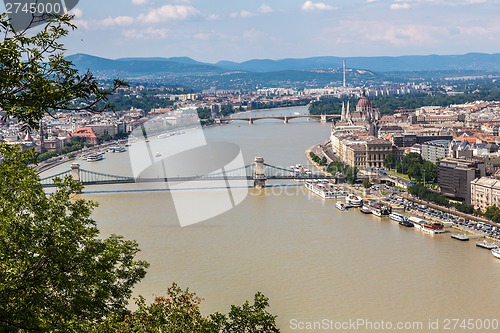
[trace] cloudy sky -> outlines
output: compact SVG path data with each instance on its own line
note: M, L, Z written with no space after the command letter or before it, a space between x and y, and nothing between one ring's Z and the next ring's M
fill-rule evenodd
M81 0L74 12L78 29L64 41L69 53L87 53L108 58L131 57L157 57L188 56L200 61L215 62L219 60L241 61L256 58L276 59L330 55L339 56L406 55L413 54L460 54L471 52L500 53L500 0L161 0Z

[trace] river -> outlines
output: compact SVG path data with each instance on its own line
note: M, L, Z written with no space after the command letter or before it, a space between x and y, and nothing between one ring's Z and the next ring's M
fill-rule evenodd
M406 331L437 332L429 327L429 320L439 320L439 332L448 319L500 319L500 262L487 251L474 247L474 241L465 243L452 240L449 234L430 236L418 231L399 227L396 222L362 214L355 210L339 211L334 206L334 201L317 198L302 187L271 187L263 190L251 189L245 200L233 209L201 223L181 228L172 199L172 191L125 191L137 189L131 184L88 187L83 197L100 202L93 215L103 234L117 233L138 241L142 250L140 257L149 261L151 266L145 279L135 287L134 293L152 300L154 295L161 295L173 281L196 292L203 299L202 310L206 315L215 311L228 312L231 304L241 304L246 300L252 300L256 291L260 291L270 298L271 312L278 315L277 322L283 332L301 331L297 323L327 320L342 322L365 319L373 323L422 322L422 329ZM304 119L295 119L286 124L278 120L260 120L251 125L243 121L204 129L207 138L231 142L239 145L246 163L250 163L257 156L263 156L267 163L278 166L306 163L304 152L308 147L324 141L329 137L330 125ZM92 164L82 161L82 168L119 175L132 175L128 153L106 155L105 160ZM307 113L306 107L257 111L252 115ZM199 209L202 191L183 191L180 195L191 201L193 210ZM50 170L52 174L69 169L69 164ZM372 332L386 331L377 327L365 331ZM348 332L336 329L323 331ZM364 331L362 325L355 331Z

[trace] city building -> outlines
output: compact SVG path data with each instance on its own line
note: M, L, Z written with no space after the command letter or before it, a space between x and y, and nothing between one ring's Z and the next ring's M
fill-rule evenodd
M475 160L458 159L450 158L445 158L440 161L438 167L438 186L439 184L441 194L454 199L464 200L466 204L471 204L471 183L474 179L484 177L485 175L485 163L481 161Z
M361 138L354 135L346 135L342 136L333 136L331 143L332 150L337 156L341 160L348 165L361 169L370 168L379 168L384 166L384 160L388 154L394 154L397 159L402 158L403 150L396 147L388 140L375 138L373 137Z
M92 128L88 127L84 127L82 128L78 128L72 133L72 137L81 138L85 143L93 145L97 144L97 137L93 131Z
M48 138L43 140L43 143L41 143L42 147L42 151L48 151L46 152L54 151L58 152L59 151L64 147L65 138L58 138L50 137Z
M361 97L358 101L355 111L351 111L349 100L346 105L343 101L340 121L337 125L339 129L350 129L356 131L367 131L370 135L377 136L378 132L378 122L380 119L380 113L379 109L373 107L372 103L366 96L365 91L364 90Z
M114 124L93 124L86 126L90 128L91 128L94 133L97 137L108 136L115 137L118 132L118 127Z
M487 177L482 177L471 181L471 205L473 205L475 209L479 209L484 211L490 206L496 205L500 207L500 180Z
M426 142L421 145L421 155L423 159L431 162L436 164L440 160L449 156L449 146L451 141L445 140L435 140Z
M429 141L442 140L446 140L450 141L454 138L450 135L418 135L414 133L405 133L400 135L393 135L393 142L395 146L402 147L411 147L416 144L420 144L421 145Z
M471 159L473 156L473 151L471 148L471 146L467 140L459 141L454 140L449 144L449 149L448 156L454 158L462 158Z

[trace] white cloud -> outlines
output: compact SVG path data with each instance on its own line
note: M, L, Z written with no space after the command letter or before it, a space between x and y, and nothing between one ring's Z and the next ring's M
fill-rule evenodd
M231 12L230 17L237 18L237 17L246 18L251 17L256 15L255 13L245 10L241 10L243 11L232 13Z
M239 12L234 12L229 15L230 17L235 18L246 18L255 16L259 13L262 14L266 14L274 12L273 8L266 4L262 4L258 9L258 13L257 12L252 12L247 10L243 10Z
M255 41L259 40L263 35L264 37L264 33L255 29L252 28L252 29L244 31L243 34L243 38L244 38L251 41Z
M337 35L338 44L349 45L355 44L364 45L373 45L377 44L380 48L390 46L401 48L436 45L442 39L442 35L446 33L442 27L438 26L431 26L423 24L407 24L390 22L370 21L354 21L343 21L336 27L332 29L328 29L325 33Z
M220 20L221 19L220 15L215 14L211 14L207 16L207 19L212 21L216 20Z
M168 35L168 30L166 29L157 29L149 27L149 28L141 30L133 29L128 30L123 33L123 34L126 38L137 39L143 39L147 38L162 39L167 37Z
M132 4L137 5L144 5L150 3L150 0L132 0Z
M138 16L138 21L144 23L156 23L168 21L173 20L181 20L189 18L198 15L199 11L195 7L191 6L177 5L164 5L164 6L151 10L146 14L142 14Z
M76 20L77 19L82 18L83 16L83 11L79 8L74 8L68 12L69 14L74 16Z
M301 9L304 11L313 11L317 10L322 11L331 10L335 10L336 8L327 4L320 2L315 3L312 1L307 0L304 4L303 4Z
M274 11L273 8L266 4L262 4L259 8L258 10L259 12L264 14L271 13Z
M126 26L131 24L134 22L134 18L129 16L118 16L116 17L109 17L104 19L97 22L97 24L101 25L105 27L120 26Z
M397 2L390 5L390 9L393 10L409 9L410 7L411 6L407 3L403 3Z
M213 35L212 33L204 32L202 33L198 33L193 35L193 38L200 40L209 40L212 36Z
M104 19L98 20L89 20L75 19L73 23L79 28L82 28L90 30L98 30L106 28L114 27L119 26L128 26L134 23L135 19L129 16L123 16L111 17L111 16Z
M487 4L500 4L500 0L394 0L393 5L392 3L391 8L394 4L397 7L402 7L396 4L423 4L436 5L453 6L453 7L466 5ZM369 1L377 1L375 0L366 0Z

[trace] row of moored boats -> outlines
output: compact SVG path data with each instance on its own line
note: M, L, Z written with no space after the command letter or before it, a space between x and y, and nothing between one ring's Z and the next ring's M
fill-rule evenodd
M99 161L104 159L104 153L102 152L96 152L98 153L93 153L86 156L83 158L88 162L94 162ZM107 152L112 153L121 153L126 151L126 149L124 147L120 146L112 146L107 149Z
M343 211L353 207L360 208L360 212L367 214L372 214L379 217L388 217L404 227L413 228L429 234L442 234L446 232L445 227L450 227L454 224L450 222L430 222L415 216L408 217L402 214L392 211L392 207L379 201L371 200L364 200L360 197L354 194L350 194L334 184L325 179L323 180L314 179L305 181L305 187L315 194L325 199L334 199L344 198L344 201L338 200L335 205L337 209ZM490 250L495 257L500 259L500 248L497 244L488 242L486 240L476 243L476 246ZM310 171L299 165L291 167L293 173L310 173ZM469 240L469 236L465 234L452 234L452 237L461 240Z
M484 240L477 242L476 241L476 246L487 250L490 250L493 256L500 259L500 246L497 244L493 242L488 242L488 241L484 239ZM462 233L464 234L452 234L451 237L457 240L462 241L469 241L471 237L475 237L468 234Z

